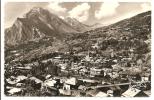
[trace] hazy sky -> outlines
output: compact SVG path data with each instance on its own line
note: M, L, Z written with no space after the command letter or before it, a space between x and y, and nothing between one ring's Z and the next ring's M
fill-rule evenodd
M128 18L145 11L151 10L151 6L150 3L144 2L119 2L121 3L117 2L94 2L66 2L60 3L50 2L40 2L36 3L32 2L10 2L5 4L5 28L8 27L9 27L13 24L17 17L21 17L31 9L34 7L41 7L45 9L47 9L51 12L58 15L61 18L70 17L75 18L81 22L88 24L100 23L104 25L107 25L118 21L123 19Z

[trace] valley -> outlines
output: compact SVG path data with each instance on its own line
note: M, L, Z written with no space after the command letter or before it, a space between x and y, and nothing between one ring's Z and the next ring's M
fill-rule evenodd
M146 94L151 90L151 11L145 12L132 17L107 26L96 27L96 28L83 24L79 22L75 19L67 18L67 20L60 19L59 17L42 8L34 8L26 14L25 18L17 18L13 26L5 30L5 94L8 96L74 96L72 97L81 96L81 97L88 96L99 96L99 93L105 97L120 97L122 96L127 97L127 91L130 91L131 89L135 89L140 93L145 96L150 96Z

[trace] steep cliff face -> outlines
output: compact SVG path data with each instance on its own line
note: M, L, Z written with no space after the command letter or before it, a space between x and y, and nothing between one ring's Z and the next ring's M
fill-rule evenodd
M34 8L28 12L24 17L25 18L17 18L12 27L9 28L5 30L5 43L8 44L14 45L15 44L19 44L19 43L34 39L39 38L46 36L50 36L58 38L62 38L66 35L70 33L74 33L78 32L77 30L73 29L73 27L61 19L57 16L51 13L47 10L40 8Z

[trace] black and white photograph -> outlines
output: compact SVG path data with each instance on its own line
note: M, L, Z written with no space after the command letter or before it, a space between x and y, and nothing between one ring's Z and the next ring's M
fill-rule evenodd
M151 97L151 17L151 10L152 12L151 2L117 2L116 0L112 0L112 2L64 2L23 2L5 2L4 7L4 66L1 66L1 70L4 70L4 81L3 79L4 95L7 97L109 97Z

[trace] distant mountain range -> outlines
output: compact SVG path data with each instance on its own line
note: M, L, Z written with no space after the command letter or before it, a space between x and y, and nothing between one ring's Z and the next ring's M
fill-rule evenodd
M12 27L5 29L5 43L8 45L13 45L25 42L25 41L34 40L38 38L41 38L45 36L49 36L57 38L62 38L68 35L72 35L72 33L81 33L92 29L97 28L101 25L97 23L91 26L86 25L80 22L74 18L66 17L68 18L62 19L60 18L56 15L52 13L45 9L39 7L35 7L32 9L27 13L25 15L23 18L17 18Z
M84 32L91 29L91 27L80 22L77 20L77 19L68 17L64 19L66 22L70 24L73 28L79 32Z
M105 25L98 23L96 23L92 25L89 26L94 29L97 28L103 27Z

